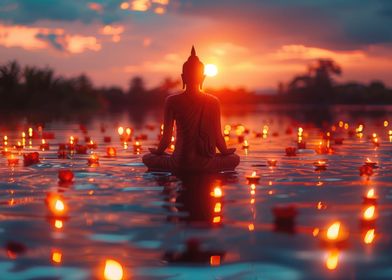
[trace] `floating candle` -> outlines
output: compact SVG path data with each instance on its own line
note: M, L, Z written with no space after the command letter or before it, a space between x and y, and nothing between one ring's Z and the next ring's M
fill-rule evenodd
M67 208L67 207L62 196L56 193L48 193L45 200L46 205L47 203L48 209L53 217L62 217L66 216Z
M377 162L375 162L371 160L368 158L367 158L365 162L365 165L368 166L373 167L371 168L376 168L377 166Z
M123 279L124 274L122 266L120 263L112 259L107 259L105 262L104 270L103 275L105 280L119 280Z
M99 158L97 154L91 154L91 155L88 159L88 165L92 166L96 165L99 165Z
M17 143L14 147L15 149L19 151L23 149L23 147L24 147L20 141L17 141Z
M267 160L267 162L268 166L273 167L275 167L277 164L277 160L275 159L271 159Z
M243 149L249 149L249 144L247 140L245 139L242 146Z
M373 168L370 166L368 165L364 165L359 168L360 177L361 176L367 175L365 176L370 177L372 174L373 176Z
M259 182L260 178L261 177L257 175L256 172L257 171L253 171L251 175L246 176L246 178L249 184L255 184Z
M106 152L108 157L115 157L116 155L116 148L112 147L107 147Z
M74 148L77 154L87 154L87 151L88 147L83 145L78 144L74 146Z
M67 169L61 169L63 170L59 170L58 175L58 179L59 177L60 182L65 183L70 183L72 182L74 177L74 173L71 170Z
M96 149L97 148L97 144L92 140L90 140L90 141L87 145L88 148L91 149Z
M103 139L104 142L106 143L110 143L111 141L111 137L109 136L105 136Z
M321 170L325 170L327 167L327 161L323 160L319 160L313 163L314 166L317 171Z
M287 156L296 156L296 148L294 147L287 147L285 150Z
M45 151L50 149L49 143L47 143L45 139L42 139L41 142L40 146L40 150Z
M9 167L10 166L14 166L18 164L19 163L19 159L17 158L12 154L10 154L7 159Z
M366 196L363 197L363 203L366 204L370 204L375 205L377 202L378 197L375 194L375 192L373 188L371 189L369 189L369 190L366 195Z
M25 153L23 154L24 164L25 166L29 166L30 165L39 163L39 153L37 152L34 152L30 153Z
M11 155L11 153L8 149L6 146L2 152L2 155L7 157Z
M298 141L297 144L298 149L306 149L306 142L302 141Z
M142 145L141 144L139 141L135 141L134 146L133 144L134 151L138 151L141 150ZM172 138L172 143L174 141Z

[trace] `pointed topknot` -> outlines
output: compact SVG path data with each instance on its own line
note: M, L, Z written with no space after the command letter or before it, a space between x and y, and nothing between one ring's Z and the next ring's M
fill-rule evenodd
M196 56L196 52L194 47L192 44L191 55L192 56Z

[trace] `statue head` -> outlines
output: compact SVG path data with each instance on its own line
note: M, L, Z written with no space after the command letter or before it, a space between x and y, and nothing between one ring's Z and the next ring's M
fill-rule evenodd
M196 55L196 52L194 46L192 46L191 53L187 61L183 64L182 75L181 75L183 83L183 88L185 88L185 85L190 86L194 86L198 85L201 90L202 86L205 77L204 72L204 65L199 59Z

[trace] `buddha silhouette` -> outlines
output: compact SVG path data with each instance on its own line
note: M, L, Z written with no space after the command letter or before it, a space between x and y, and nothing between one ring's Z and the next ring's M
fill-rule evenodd
M192 47L191 54L187 61L183 64L182 75L183 87L185 92L168 96L165 102L164 111L164 128L162 138L157 148L150 148L150 153L143 156L143 163L152 171L156 171L187 172L191 171L202 172L216 172L226 170L232 170L238 165L240 160L239 156L234 153L235 149L228 149L221 131L220 110L220 104L217 98L202 91L202 86L205 78L204 71L204 65L196 55L195 47ZM164 153L170 143L173 131L174 122L176 122L177 134L175 149L172 155ZM220 153L216 153L217 148Z

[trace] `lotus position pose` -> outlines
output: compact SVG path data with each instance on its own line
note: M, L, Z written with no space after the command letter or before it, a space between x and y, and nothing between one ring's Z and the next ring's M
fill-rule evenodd
M183 65L182 77L184 92L167 97L164 109L164 126L162 138L157 148L150 148L150 153L143 156L143 163L152 171L190 172L194 171L201 172L215 172L227 170L232 170L238 165L240 160L239 156L234 153L234 148L228 149L221 131L220 110L219 99L202 91L202 85L205 78L204 71L204 65L196 55L194 47L192 47L191 55ZM173 131L174 122L176 121L177 137L175 145L175 149L172 155L165 153L165 151L170 144ZM216 148L221 152L216 154Z

